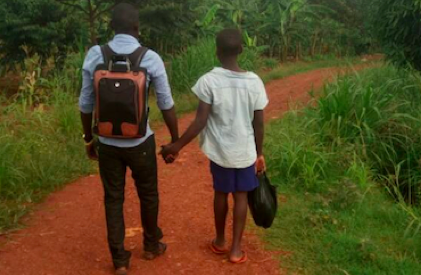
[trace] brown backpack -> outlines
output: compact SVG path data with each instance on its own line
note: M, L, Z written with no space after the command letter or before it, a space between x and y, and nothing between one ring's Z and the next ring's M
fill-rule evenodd
M107 44L101 48L104 60L104 64L97 65L94 75L94 87L96 98L94 132L101 137L128 139L139 138L146 136L148 117L147 92L147 69L139 67L141 62L148 49L144 47L139 47L136 51L129 55L116 54Z

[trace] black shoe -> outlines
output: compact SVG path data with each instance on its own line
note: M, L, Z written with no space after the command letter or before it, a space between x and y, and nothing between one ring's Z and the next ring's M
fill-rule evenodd
M158 257L162 255L166 252L167 248L167 245L163 243L159 242L158 245L158 250L154 252L145 251L143 257L147 260L153 260Z
M121 268L117 268L115 271L115 275L127 275L128 273L128 269L125 267L119 267Z

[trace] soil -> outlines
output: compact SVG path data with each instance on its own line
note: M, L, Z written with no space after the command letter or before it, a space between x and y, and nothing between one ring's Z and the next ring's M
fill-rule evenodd
M127 230L126 245L133 253L130 274L162 275L179 274L239 274L243 275L262 274L282 274L279 254L285 253L264 250L265 244L249 229L244 236L244 249L248 252L249 262L237 266L228 262L225 257L212 254L208 249L208 245L214 235L212 202L213 192L209 170L209 162L199 149L197 142L193 142L183 151L175 164L167 165L159 160L160 214L160 223L165 235L164 241L169 247L165 255L151 262L141 260L142 244L139 204L133 182L128 173L126 190L125 217ZM106 240L105 219L103 203L103 192L100 179L96 174L81 179L48 197L37 209L27 216L24 222L27 227L0 238L0 273L22 275L65 275L89 274L100 275L112 274L112 266ZM313 71L270 82L266 87L271 102L266 113L266 120L278 118L291 107L307 103L311 98L308 93L311 89L319 89L323 83L344 70L332 68ZM158 145L166 144L169 140L169 135L166 129L162 128L156 131ZM183 131L195 117L191 114L180 119L180 127Z

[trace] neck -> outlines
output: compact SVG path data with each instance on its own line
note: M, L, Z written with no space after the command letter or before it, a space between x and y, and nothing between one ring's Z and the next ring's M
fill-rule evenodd
M222 68L233 71L238 72L245 72L245 71L241 69L237 61L236 57L232 58L226 59L222 61L221 62Z
M116 35L128 35L132 36L137 39L139 38L138 34L133 32L129 33L125 33L121 32L120 33L116 33Z

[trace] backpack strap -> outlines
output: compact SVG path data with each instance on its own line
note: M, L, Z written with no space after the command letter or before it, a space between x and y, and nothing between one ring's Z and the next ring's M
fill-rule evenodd
M132 54L129 55L130 63L131 61L132 68L138 66L136 67L140 67L140 63L141 63L145 55L149 49L146 47L139 47L139 48L135 50Z
M112 59L113 56L117 54L111 49L111 47L107 44L103 46L101 46L101 51L103 56L104 62L108 69L109 63Z

